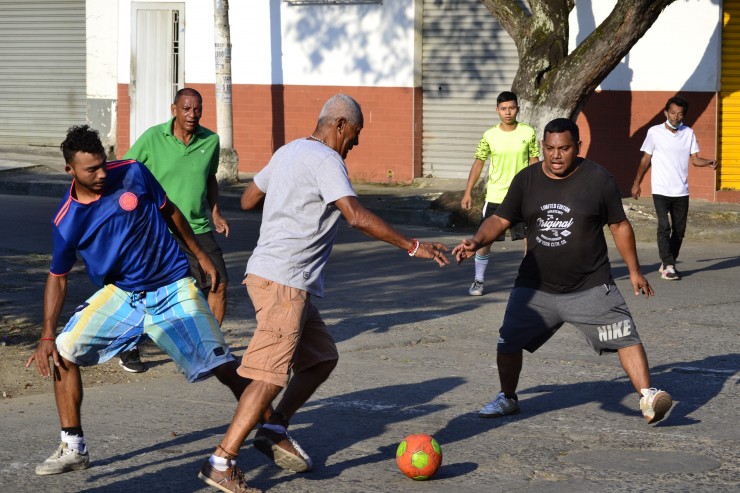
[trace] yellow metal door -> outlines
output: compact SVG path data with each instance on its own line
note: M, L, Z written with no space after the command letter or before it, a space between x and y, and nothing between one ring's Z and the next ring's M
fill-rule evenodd
M725 0L723 8L724 16L724 22L722 36L722 58L720 104L720 154L719 189L740 189L740 0Z

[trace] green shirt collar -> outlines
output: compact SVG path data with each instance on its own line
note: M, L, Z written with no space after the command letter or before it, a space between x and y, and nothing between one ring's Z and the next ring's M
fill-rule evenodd
M186 145L176 137L172 131L174 121L175 117L171 117L170 120L162 124L162 131L165 136L169 136L174 138L183 145ZM205 130L203 126L199 124L188 146L193 144L193 142L200 139L205 138Z

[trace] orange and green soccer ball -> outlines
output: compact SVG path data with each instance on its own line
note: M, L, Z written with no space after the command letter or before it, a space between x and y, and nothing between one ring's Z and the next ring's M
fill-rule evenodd
M408 436L399 444L396 454L396 461L399 468L405 475L414 480L426 480L431 478L438 470L442 462L442 453L441 448L436 440L432 437L426 434L413 434Z

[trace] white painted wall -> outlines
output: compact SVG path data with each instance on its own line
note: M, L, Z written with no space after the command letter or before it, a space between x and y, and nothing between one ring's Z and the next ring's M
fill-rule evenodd
M391 0L379 5L328 5L292 6L282 3L283 83L288 84L315 85L342 85L388 87L414 87L414 0Z
M413 87L415 63L415 0L394 0L375 5L314 5L292 6L280 0L233 0L229 2L232 51L232 82L238 84L338 85L393 87ZM185 0L185 80L190 83L215 83L214 54L213 0ZM118 0L118 9L120 30L118 38L118 83L130 83L131 17L131 0Z
M229 5L229 15L232 49L232 84L262 84L267 85L280 82L273 82L271 61L273 57L273 51L278 50L281 42L280 38L273 39L273 31L278 37L281 30L279 25L274 29L272 17L280 18L281 0L262 0L258 1L242 0L230 0ZM270 14L276 12L275 16Z
M642 39L635 44L631 51L602 83L599 89L606 90L659 91L717 91L720 67L721 0L677 0L666 8ZM570 51L606 18L616 4L616 0L579 0L570 17Z
M386 87L413 87L419 83L420 0L386 0L380 5L320 5L292 6L281 0L231 0L230 17L232 49L232 79L235 84L337 85ZM599 87L603 90L668 91L716 91L718 87L721 0L676 0L663 13L630 53ZM116 69L110 66L114 43L105 43L117 34L117 81L126 84L130 83L131 19L131 0L88 0L88 18L88 29L95 27L95 33L89 35L88 51L93 48L95 61L101 65L88 66L90 94L111 94L110 75ZM213 0L185 0L185 80L190 83L215 83ZM570 50L610 13L617 0L579 0L571 16ZM118 3L118 31L109 12L113 12Z
M86 0L86 73L87 97L91 99L104 99L115 100L117 96L118 52L117 48L118 30L118 19L110 13L116 12L118 0Z

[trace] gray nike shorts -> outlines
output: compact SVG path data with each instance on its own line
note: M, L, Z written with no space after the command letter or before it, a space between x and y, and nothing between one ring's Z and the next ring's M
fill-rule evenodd
M634 322L624 299L616 286L612 284L598 286L581 292L562 294L553 294L528 288L518 287L513 289L509 299L498 343L498 353L515 353L525 349L530 352L534 352L553 336L558 329L566 322L572 324L582 332L593 349L599 354L642 343Z

